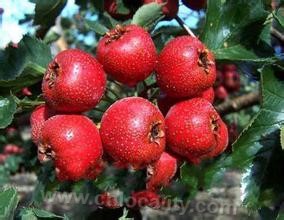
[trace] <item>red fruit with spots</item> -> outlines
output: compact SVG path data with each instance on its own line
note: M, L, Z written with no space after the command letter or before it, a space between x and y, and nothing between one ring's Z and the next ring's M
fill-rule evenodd
M192 163L199 163L201 159L216 156L222 152L227 147L228 137L228 132L226 126L210 102L201 98L195 98L177 104L171 108L166 117L166 129L167 145L172 151L181 156L182 156Z
M222 100L222 101L226 99L228 97L228 93L225 87L221 85L222 86L217 86L219 87L215 88L215 95L216 99Z
M105 193L100 194L98 198L99 205L106 208L113 209L119 208L121 207L117 199L109 193L107 192L103 192Z
M105 90L106 80L104 72L102 67L94 57L83 51L76 49L71 49L60 52L49 65L43 79L42 86L43 95L48 105L53 109L60 112L73 113L77 113L87 111L95 107L98 103L103 95Z
M128 97L115 102L104 114L102 118L100 132L105 152L111 156L114 160L117 163L129 165L136 169L144 168L146 166L158 160L163 152L165 147L164 118L163 116L156 106L147 100L139 97Z
M147 185L147 189L150 190L154 191L169 185L170 181L174 176L177 170L177 159L169 154L165 152L164 152L159 159L159 160L152 165L149 165L147 168L148 180Z
M100 63L102 63L105 71L114 79L120 82L129 86L135 86L138 82L143 80L147 78L153 71L155 67L157 59L157 55L155 46L151 38L150 34L143 29L143 28L136 25L131 25L123 26L117 25L117 27L106 34L99 42L97 49L97 57Z
M196 10L197 11L202 9L206 7L207 1L208 0L182 0L183 4L189 8L193 10Z
M5 144L4 151L3 150L4 154L8 155L21 154L23 152L23 148L20 147L14 144L7 144L6 146Z
M125 12L127 13L122 13L118 12L117 7L117 5L116 0L104 0L104 7L105 11L107 11L111 16L112 17L119 20L126 20L131 18L133 14L133 12L132 11L128 9L129 10Z
M101 160L103 151L100 136L98 130L93 122L85 116L77 115L56 115L46 121L42 129L42 137L38 149L38 157L41 162L44 162L51 159L53 160L56 168L56 175L59 180L62 181L66 180L77 181L81 179L95 179L99 172L103 169Z
M180 99L176 98L168 97L165 93L161 92L158 97L157 99L157 103L159 108L164 115L166 115L170 108L175 104L179 102L187 100L189 98L185 99ZM212 103L213 103L215 95L214 92L214 90L211 86L210 88L206 90L197 96L198 97L203 98L207 100Z
M240 87L240 74L239 76L238 72L234 71L227 71L223 73L224 75L224 83L223 83L226 89L231 92L235 92L239 91Z
M157 82L162 91L166 93L169 97L178 98L186 98L195 97L205 90L213 86L216 78L216 70L214 56L198 39L190 36L181 36L172 40L167 44L159 55L158 62L156 69L157 78Z
M128 206L131 208L139 208L143 207L148 206L155 209L158 209L162 207L167 205L168 201L167 200L162 198L155 192L148 190L143 190L145 191L133 192L131 195L130 201L128 202Z
M41 105L37 107L36 107L34 111L32 113L30 119L31 131L32 135L32 139L35 144L38 144L41 138L41 134L42 128L46 120L55 114L54 112L45 105Z
M165 4L162 9L163 13L166 17L167 18L171 19L175 17L177 15L179 6L179 1L177 0L144 0L144 4L152 3L155 2L159 4Z

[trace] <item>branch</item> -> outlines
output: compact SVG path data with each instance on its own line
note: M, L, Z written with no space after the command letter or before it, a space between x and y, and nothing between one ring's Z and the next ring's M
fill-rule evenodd
M225 115L230 113L239 111L248 107L258 104L260 101L260 97L259 92L253 92L240 96L230 100L228 100L220 104L215 107L218 112L222 115Z
M177 17L176 15L175 19L178 23L187 33L193 37L197 38L196 37L195 35L191 30L178 15Z
M284 35L275 28L273 26L271 29L271 34L280 41L283 42L284 42Z

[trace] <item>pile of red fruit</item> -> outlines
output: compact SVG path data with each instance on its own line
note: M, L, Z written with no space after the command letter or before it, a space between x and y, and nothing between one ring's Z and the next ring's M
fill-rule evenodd
M240 80L240 76L237 70L237 66L233 64L224 64L217 72L217 78L216 82L214 86L215 96L216 100L220 100L223 101L228 98L229 93L231 93L238 92L240 88L241 84Z
M168 185L175 175L181 160L196 164L205 159L216 157L224 151L228 143L228 132L226 126L212 105L214 93L212 87L216 79L216 69L213 54L196 38L189 36L181 36L170 41L158 55L150 34L140 27L135 25L119 26L107 33L100 41L97 48L97 59L84 51L72 49L61 52L49 64L43 79L42 86L43 96L47 104L36 108L31 116L32 137L34 142L38 147L38 157L41 162L53 159L57 178L62 181L66 180L77 181L81 179L95 179L104 168L103 154L105 154L122 167L131 167L137 170L146 168L148 174L145 192L133 195L135 198L145 194L152 200L153 194L162 187ZM81 113L92 110L100 101L104 93L106 85L106 79L105 72L114 80L131 87L144 80L152 73L156 73L157 83L167 100L174 100L169 111L162 110L164 115L160 112L159 108L148 100L140 97L129 97L118 100L105 111L102 118L99 131L93 122Z
M6 159L10 156L13 155L17 155L22 153L23 152L23 148L20 147L14 144L9 144L5 145L2 153L0 153L0 164L1 164L5 163Z

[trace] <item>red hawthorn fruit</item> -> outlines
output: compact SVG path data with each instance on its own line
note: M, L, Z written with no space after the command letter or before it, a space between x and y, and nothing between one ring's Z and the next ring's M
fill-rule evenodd
M199 163L201 159L216 156L226 149L228 140L228 132L226 126L210 102L201 98L196 98L181 102L173 106L168 113L165 120L166 124L166 131L167 145L169 149L177 154L186 158L190 162L197 164Z
M23 152L23 149L20 147L14 144L8 144L4 146L4 150L3 153L7 155L10 155L19 154Z
M159 4L165 4L162 9L163 13L166 17L167 18L172 19L177 15L179 6L179 1L177 0L144 0L144 4L146 4L150 3L155 2Z
M107 111L104 114L102 118L100 132L105 152L113 158L115 162L132 166L135 169L140 169L158 160L163 152L165 147L164 118L162 114L157 107L147 100L139 97L129 97L120 100L111 105Z
M38 144L40 140L41 136L41 131L45 121L49 118L53 116L55 113L45 105L41 105L37 107L36 107L32 113L30 119L31 131L32 135L32 139L35 144Z
M93 122L85 116L79 115L56 115L46 121L42 129L42 137L38 149L38 157L41 162L44 162L53 158L56 169L56 175L59 180L62 181L66 180L77 181L81 179L94 179L102 169L102 165L101 160L103 151L100 136L98 130Z
M234 64L224 64L222 68L223 73L224 72L229 71L237 71L237 66Z
M48 66L47 70L44 76L42 85L43 95L48 105L53 109L60 112L75 113L87 111L96 106L105 92L106 80L104 71L101 65L94 57L87 53L78 49L69 49L59 53Z
M24 87L24 89L23 87L21 91L24 96L31 96L32 94L32 92L30 91L28 87Z
M166 115L170 108L175 104L179 102L187 100L189 98L185 99L180 99L169 97L165 94L166 93L161 92L158 97L157 99L157 103L159 108L163 114L164 115ZM203 98L207 100L212 103L213 103L215 95L213 87L210 87L210 88L206 90L197 96L198 97Z
M185 98L196 97L203 91L213 86L216 78L216 70L214 56L198 39L190 36L181 36L170 41L163 49L158 58L158 63L156 68L157 82L162 91L166 93L169 97L180 98Z
M177 159L169 154L165 152L164 152L159 159L159 160L152 165L147 166L147 173L148 177L147 188L149 190L154 191L164 186L168 186L170 181L174 176L177 170Z
M154 70L156 63L157 59L157 55L155 46L151 38L150 34L143 29L143 28L136 25L131 25L123 26L117 25L115 29L107 33L99 42L97 48L97 57L100 63L102 63L105 71L114 79L120 82L129 86L135 86L138 82L143 80L147 78Z
M128 206L131 208L140 208L146 206L156 209L158 209L162 207L167 205L168 201L167 200L162 198L155 192L148 190L143 190L145 191L133 192L131 195L130 201L128 201Z
M10 155L0 154L0 164L4 164L6 160L9 156Z
M100 194L98 198L99 205L106 208L113 209L120 208L121 206L120 207L119 203L116 198L111 195L111 194L107 192L103 192L105 193Z
M224 101L222 100L224 100L228 97L228 93L225 87L221 85L222 86L217 86L219 87L215 88L215 95L216 99Z
M108 12L110 16L116 19L121 20L126 20L131 18L133 14L133 13L130 9L128 13L124 14L118 12L117 9L117 5L116 0L104 0L104 10Z
M193 10L196 10L197 11L202 9L206 7L207 1L208 0L182 0L183 4L189 8Z
M234 71L227 71L223 73L224 75L224 83L223 83L227 90L232 92L236 92L239 91L240 87L240 74L239 76L238 72Z

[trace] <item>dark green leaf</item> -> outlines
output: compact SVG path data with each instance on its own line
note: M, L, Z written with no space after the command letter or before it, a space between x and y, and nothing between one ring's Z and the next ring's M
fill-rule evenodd
M0 220L6 220L13 219L14 213L15 210L19 201L18 195L16 190L12 188L8 189L2 190L0 192Z
M162 4L152 3L148 4L146 4L139 8L134 15L132 20L132 24L135 24L143 27L147 29L151 29L157 22L163 18L162 8Z
M0 97L0 128L4 128L8 126L12 121L13 120L13 116L16 111L17 106L12 96L7 96L9 97Z
M117 8L117 13L119 14L126 15L130 13L130 11L124 4L123 0L116 0Z
M284 10L280 8L281 9L279 9L275 12L273 12L273 15L274 17L280 25L284 28Z
M60 218L64 218L61 216L59 216L55 214L48 211L37 209L33 208L32 211L34 212L35 216L37 216L39 218L57 218L55 219Z
M274 57L261 58L257 56L254 52L248 50L244 47L241 45L233 45L235 46L217 49L213 51L217 60L239 61L258 62L275 62L277 59Z
M248 38L255 40L255 35L259 34L256 29L259 28L259 23L262 25L268 15L264 8L264 4L262 0L253 0L247 1L243 0L239 1L229 0L226 1L222 0L215 0L213 1L208 1L208 5L207 10L205 27L204 27L201 39L210 49L214 50L226 47L231 47L239 43L243 40L248 40Z
M27 208L24 208L23 210L22 208L19 214L19 218L22 220L35 220L39 219L37 218L32 210Z
M110 30L109 29L97 21L93 21L87 20L85 21L87 28L88 28L98 34L102 36L105 35L106 32Z
M47 65L50 61L52 59L51 55L50 48L42 42L34 38L28 36L24 36L20 42L17 49L11 46L6 48L5 51L0 51L0 87L9 87L12 89L18 89L36 82L41 79Z
M36 25L40 25L44 27L48 28L54 25L55 23L56 17L60 14L62 10L65 6L67 2L67 0L47 0L49 1L36 0L35 3L36 3L35 12L34 24Z

